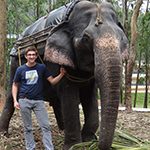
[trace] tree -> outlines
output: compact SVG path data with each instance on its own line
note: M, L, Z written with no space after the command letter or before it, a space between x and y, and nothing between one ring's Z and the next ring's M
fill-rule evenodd
M129 59L127 65L127 70L126 74L127 72L126 81L126 89L125 98L127 110L130 110L132 108L131 99L131 89L132 75L133 67L135 62L136 52L136 42L137 36L136 25L139 12L139 10L142 4L143 0L138 0L135 7L132 17L131 24L131 36L130 51Z
M123 8L123 12L126 13L123 15L125 17L123 18L123 22L124 24L123 24L125 28L125 33L128 39L130 37L128 36L128 26L129 26L129 23L128 23L128 8L127 8L127 0L124 0L123 3L124 3L123 6L124 8ZM125 60L125 84L127 80L126 80L127 79L127 60ZM125 94L127 89L126 86L125 86ZM126 98L124 103L126 104ZM126 85L126 84L125 85Z
M140 41L138 43L140 51L139 54L139 60L138 64L139 63L137 75L136 84L135 94L134 103L134 107L136 106L136 102L137 92L138 86L139 76L141 65L141 60L142 52L146 51L145 52L146 55L145 60L146 58L145 62L147 62L145 66L146 68L146 82L145 80L146 85L145 92L146 90L145 95L144 107L147 108L147 99L148 95L147 97L148 89L147 85L148 79L148 57L149 59L148 55L149 55L148 51L148 47L149 41L148 42L149 37L149 33L150 31L148 30L149 24L149 19L150 15L148 15L148 10L149 0L147 2L147 6L145 15L140 19L142 28L139 32L141 32L141 35L139 35L140 39Z
M48 8L48 0L22 0L7 0L7 34L13 34L18 35L27 27L36 21L36 20L45 15L47 15L46 9Z
M146 71L146 79L145 84L146 82L145 93L144 108L147 108L148 96L148 77L149 79L148 75L149 61L149 54L148 45L150 41L149 39L150 31L148 30L149 24L150 14L148 14L148 10L149 0L147 2L146 16L145 14L144 22L146 19L148 21L148 25L147 23L144 23L146 30L147 28L146 32L147 34L145 36L146 48L145 46L146 51L145 52L146 56L145 61L146 65L145 63Z
M0 58L0 92L2 96L0 99L0 104L3 105L5 100L5 85L6 69L6 0L0 0L0 32L1 30L0 35L0 55L1 53Z
M136 98L137 98L138 82L139 81L139 73L140 73L140 68L141 68L141 54L142 54L142 50L140 50L139 59L138 63L139 65L138 65L138 69L137 69L138 71L137 70L136 89L135 89L134 106L133 107L136 107ZM142 36L141 36L141 40L143 40L143 33L144 31L142 31ZM143 29L144 30L144 29ZM141 47L141 46L140 47ZM142 49L142 48L141 48Z
M68 4L70 1L64 0L57 0L54 5L53 8L54 9L58 8L65 5L67 1Z
M7 45L6 64L6 88L7 90L8 79L9 81L10 69L10 56L9 54L13 46L13 42L17 40L19 36L26 27L30 25L34 22L39 18L45 15L47 15L46 9L49 8L47 2L49 1L47 0L22 0L7 0ZM48 0L50 1L52 0Z

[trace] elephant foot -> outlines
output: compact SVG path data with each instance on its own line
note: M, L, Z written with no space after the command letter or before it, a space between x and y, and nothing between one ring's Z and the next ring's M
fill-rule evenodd
M68 145L64 144L63 149L64 150L69 150L70 149L72 145Z
M110 150L111 145L107 144L103 144L105 143L99 141L98 144L98 148L101 150ZM107 143L107 142L106 141L106 143Z
M72 146L76 144L81 143L82 142L78 142L76 143L64 144L63 149L64 150L69 150Z
M80 143L82 143L81 138L77 139L76 140L71 138L71 139L66 140L66 138L63 146L63 150L68 150L74 145Z
M97 140L97 136L94 134L92 134L82 133L82 142L87 142L93 140Z

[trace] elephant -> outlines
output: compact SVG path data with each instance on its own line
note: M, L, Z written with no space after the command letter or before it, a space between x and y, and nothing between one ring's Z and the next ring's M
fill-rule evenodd
M108 2L94 3L90 1L81 0L72 8L68 16L63 18L62 22L57 25L51 30L46 42L44 55L42 57L46 66L50 71L53 77L58 76L60 67L62 66L66 69L67 73L57 85L51 85L44 79L43 97L49 101L53 107L59 128L65 132L63 149L68 150L72 145L83 142L89 141L96 138L95 134L99 125L99 118L97 96L98 88L100 92L101 106L101 115L100 132L98 142L98 146L100 150L109 150L111 147L115 130L117 117L119 100L122 81L122 65L123 61L128 59L129 51L128 41L121 23L117 20L117 15L112 5ZM10 74L10 82L8 88L8 92L4 108L0 120L0 131L7 131L9 126L9 121L14 111L11 93L11 88L15 72L18 65L18 58L13 56L12 60ZM81 130L81 127L79 113L79 103L83 104L82 105L84 116L84 124ZM22 56L22 63L26 62L25 58ZM36 62L40 62L39 58Z

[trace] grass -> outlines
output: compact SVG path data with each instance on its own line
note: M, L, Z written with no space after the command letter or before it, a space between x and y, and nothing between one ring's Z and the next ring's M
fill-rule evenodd
M143 108L144 104L145 97L145 93L137 93L136 106L136 108ZM132 105L133 108L134 104L135 93L131 93ZM149 109L150 107L150 92L148 95L148 102L147 103ZM124 96L125 97L123 92L123 100L125 99Z
M136 106L136 108L143 108L144 104L145 97L145 93L137 93ZM132 104L132 108L134 105L134 101L135 93L132 92L131 94ZM150 93L148 93L148 100L147 105L149 109L150 107ZM123 93L123 103L125 99L125 93ZM98 99L100 99L99 90L98 92Z

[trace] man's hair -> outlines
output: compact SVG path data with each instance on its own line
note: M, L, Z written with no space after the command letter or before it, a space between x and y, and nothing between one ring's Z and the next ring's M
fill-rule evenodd
M36 55L37 55L38 52L37 51L35 47L31 46L29 47L27 47L25 51L25 55L28 55L26 54L30 51L35 51Z

